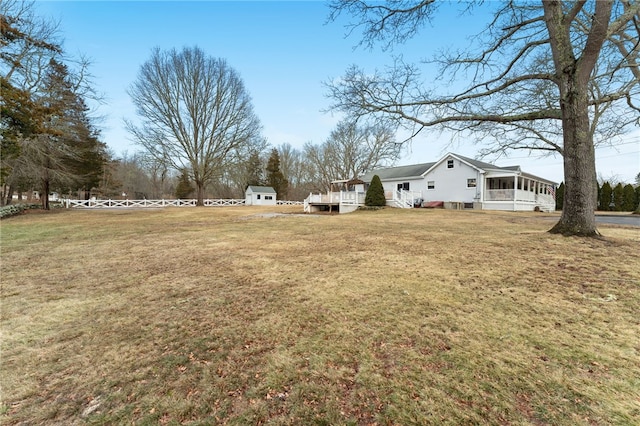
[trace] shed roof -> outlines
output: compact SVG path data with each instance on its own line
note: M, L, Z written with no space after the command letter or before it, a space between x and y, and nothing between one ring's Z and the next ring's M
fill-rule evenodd
M271 193L275 194L276 192L272 187L262 186L249 185L247 189L248 192L249 188L253 193Z

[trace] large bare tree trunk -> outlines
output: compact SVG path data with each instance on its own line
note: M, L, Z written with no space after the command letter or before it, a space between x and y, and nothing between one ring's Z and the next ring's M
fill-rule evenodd
M549 232L554 233L581 236L598 236L595 219L596 199L597 190L596 185L595 154L594 146L589 129L589 123L586 90L579 88L574 75L565 85L567 91L562 98L564 153L564 173L565 189L563 209L560 220Z
M560 92L560 102L563 126L565 191L563 210L560 220L549 232L566 235L585 236L599 236L595 223L596 193L595 150L590 128L588 96L588 84L607 34L613 4L612 0L602 0L596 3L590 31L586 40L576 56L576 50L571 37L570 27L574 18L581 10L584 4L580 2L576 3L571 10L564 10L562 1L550 0L543 3L545 21L550 37L550 42L556 73L556 79Z
M197 187L196 191L197 197L196 206L204 206L204 182L197 180L195 182Z

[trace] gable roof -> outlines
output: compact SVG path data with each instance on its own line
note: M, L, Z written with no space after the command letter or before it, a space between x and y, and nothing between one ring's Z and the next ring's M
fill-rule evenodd
M461 160L468 163L477 168L483 170L503 170L515 171L519 170L519 166L507 167L501 167L485 162L478 160L473 159L463 156L457 154L449 153L445 158L450 155L456 157Z
M276 192L272 187L260 186L249 185L247 189L248 192L249 188L252 192L257 193L271 193L275 194Z
M366 182L370 182L374 175L378 175L380 179L384 181L423 178L425 174L450 157L455 158L482 172L489 171L501 171L528 177L545 182L555 184L555 182L526 173L521 170L520 166L508 166L502 167L482 161L473 159L453 153L448 153L436 162L386 168L370 171L359 178Z
M360 179L366 182L370 182L374 175L378 175L381 180L387 180L411 178L419 178L436 163L421 163L421 164L393 167L374 170L360 177Z

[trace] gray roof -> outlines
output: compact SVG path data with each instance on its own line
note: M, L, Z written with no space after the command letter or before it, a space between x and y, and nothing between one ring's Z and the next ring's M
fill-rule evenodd
M473 159L456 154L451 154L462 160L480 169L485 170L498 170L507 169L513 171L519 166L509 167L501 167L485 162L478 160Z
M473 159L452 153L449 153L437 162L425 163L380 169L371 171L360 177L364 182L370 182L374 175L378 175L380 179L384 181L418 178L422 177L430 169L441 161L451 155L481 170L488 171L503 171L513 173L518 173L524 176L547 182L553 183L552 181L522 172L520 166L510 166L502 167L478 160Z
M403 166L379 169L371 171L360 177L360 179L366 182L370 182L374 175L378 175L381 180L388 180L408 178L415 178L420 177L436 163L432 162L430 163L425 163Z
M257 193L274 193L275 195L276 191L271 187L250 185L246 190L251 189L252 192Z

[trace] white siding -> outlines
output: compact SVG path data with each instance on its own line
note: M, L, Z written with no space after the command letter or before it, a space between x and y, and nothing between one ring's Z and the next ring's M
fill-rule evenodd
M274 193L266 193L254 192L250 189L248 189L245 194L245 205L277 205L276 194Z
M425 201L461 202L470 203L478 200L480 194L482 182L482 175L480 171L453 157L447 157L425 175L424 182L424 197ZM467 188L467 179L476 179L476 187ZM433 181L435 184L435 189L431 190L426 190L428 181ZM449 159L453 160L453 168L448 168L447 165Z
M422 193L423 198L426 191L426 184L425 179L419 178L417 179L405 179L384 181L382 182L385 194L390 193L398 190L398 185L407 182L409 183L409 191L420 192Z

